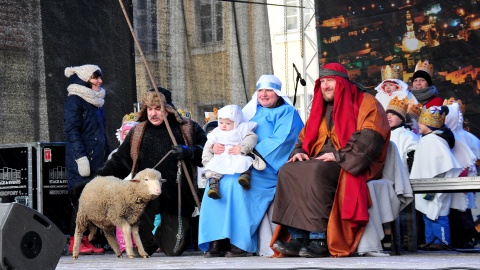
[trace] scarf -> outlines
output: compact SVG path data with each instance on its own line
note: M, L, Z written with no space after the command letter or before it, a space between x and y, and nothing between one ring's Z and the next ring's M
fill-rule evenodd
M356 124L360 106L363 99L363 93L357 90L356 85L348 80L347 70L341 65L337 63L330 63L323 66L320 72L320 77L316 80L314 90L314 95L311 112L307 123L305 126L305 134L302 148L308 155L318 137L319 127L325 112L324 108L325 106L321 89L320 82L321 78L335 78L336 82L332 115L335 128L341 147L345 147L351 136L356 130ZM342 219L352 221L352 226L363 225L368 222L368 190L365 175L361 174L355 176L350 173L346 172L346 186L344 200L342 210Z
M100 91L96 91L84 86L77 84L71 84L67 87L68 95L68 96L75 95L79 96L87 102L97 107L102 107L104 103L105 91L102 87Z
M430 86L420 90L411 90L411 91L420 104L421 103L423 105L427 103L431 98L439 95L439 93L435 86Z

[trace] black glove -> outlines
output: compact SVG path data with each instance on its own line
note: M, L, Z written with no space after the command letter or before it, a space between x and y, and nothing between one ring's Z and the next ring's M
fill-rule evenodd
M194 155L194 151L193 147L191 147L184 145L179 145L175 146L172 146L172 150L171 154L179 160L184 160L193 159Z

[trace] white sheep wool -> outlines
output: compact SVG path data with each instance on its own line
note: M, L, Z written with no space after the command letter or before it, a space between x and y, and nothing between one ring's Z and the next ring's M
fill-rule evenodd
M90 78L95 71L101 71L100 67L96 66L98 65L87 64L87 65L68 67L65 70L65 76L68 77L72 76L73 74L77 74L78 77L82 80L86 82L88 82Z

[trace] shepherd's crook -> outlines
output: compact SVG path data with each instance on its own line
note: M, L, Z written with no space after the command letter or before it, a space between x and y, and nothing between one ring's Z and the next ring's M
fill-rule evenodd
M160 94L157 87L156 83L154 81L146 60L131 23L127 13L121 0L119 2L126 20L132 35L137 48L140 53L143 62L145 66L152 85L160 99ZM191 179L186 166L185 162L181 159L181 164L194 199L197 206L200 210L200 203ZM164 121L166 125L169 135L172 141L174 146L177 146L177 142L173 135L167 118L165 118ZM164 104L161 101L161 108L162 112L165 112Z

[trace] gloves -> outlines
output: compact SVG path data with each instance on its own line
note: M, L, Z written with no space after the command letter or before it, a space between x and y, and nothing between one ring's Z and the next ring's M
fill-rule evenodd
M78 168L78 171L81 177L86 177L90 176L90 167L88 159L86 156L84 156L76 160Z
M424 199L428 201L432 201L434 198L435 197L435 193L427 193L423 196L423 200Z
M191 147L184 145L179 145L175 146L172 146L172 150L171 154L179 160L184 160L193 159L194 155L194 151L193 147Z

